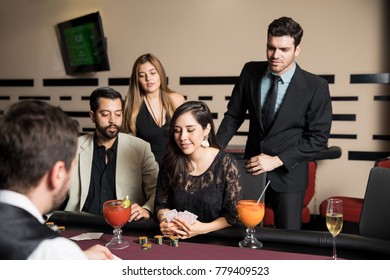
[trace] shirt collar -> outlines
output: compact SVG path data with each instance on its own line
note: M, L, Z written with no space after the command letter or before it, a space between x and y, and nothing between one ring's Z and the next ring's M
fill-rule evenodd
M297 63L293 62L293 67L282 75L280 76L284 84L285 83L289 83L291 80L295 72L296 68L296 64ZM268 77L269 77L270 73L271 75L272 73L269 67L268 67L265 73L265 76Z
M7 190L0 190L0 202L12 205L23 209L28 212L39 220L42 224L45 222L42 216L42 215L34 204L24 195L13 191Z
M110 150L114 152L114 154L117 154L118 141L119 135L118 135L115 140L115 141L112 146L107 150ZM96 150L97 148L102 146L103 148L103 145L99 145L99 143L98 143L96 134L95 132L94 139L94 146Z

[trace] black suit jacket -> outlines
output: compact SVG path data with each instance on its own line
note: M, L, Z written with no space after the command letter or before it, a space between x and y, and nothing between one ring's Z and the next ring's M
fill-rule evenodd
M226 112L217 132L217 138L220 145L225 148L245 119L247 111L249 115L249 131L245 149L245 159L263 153L273 156L277 155L285 164L266 175L271 181L272 188L279 192L292 192L303 191L307 188L308 168L308 160L325 147L329 137L332 119L332 109L328 84L326 80L303 70L297 66L283 101L276 116L275 121L269 132L265 133L262 124L261 106L260 102L261 79L268 67L268 62L250 62L246 63L234 88Z

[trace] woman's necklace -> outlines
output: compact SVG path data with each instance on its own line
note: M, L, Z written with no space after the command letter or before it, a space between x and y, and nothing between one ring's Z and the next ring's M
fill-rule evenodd
M152 116L154 120L158 127L162 127L163 119L163 107L161 97L162 97L161 95L161 91L160 94L161 110L161 114L160 123L156 117L152 107L148 100L147 96L144 97L147 103L148 107L149 107L152 114Z

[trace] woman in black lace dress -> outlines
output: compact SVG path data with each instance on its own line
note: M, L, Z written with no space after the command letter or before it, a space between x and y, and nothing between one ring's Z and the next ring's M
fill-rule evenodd
M178 107L172 117L168 135L168 145L161 167L156 191L155 212L160 224L160 229L164 236L177 235L181 238L187 238L225 228L237 222L236 204L242 195L241 178L234 157L220 149L216 141L213 120L209 109L205 103L198 101L189 101ZM179 212L189 211L197 216L197 220L191 224L183 218L177 217L172 220L164 214L175 208Z

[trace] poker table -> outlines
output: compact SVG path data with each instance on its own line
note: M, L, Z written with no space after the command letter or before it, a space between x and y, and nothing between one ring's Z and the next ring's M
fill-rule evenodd
M131 243L130 247L123 250L117 250L113 253L123 259L214 259L268 259L272 260L285 259L296 259L300 260L313 259L329 259L332 254L332 237L328 232L303 230L299 231L286 230L260 226L256 228L256 236L263 244L263 248L255 250L239 248L237 243L245 237L245 227L241 225L234 226L207 234L180 241L178 247L172 248L169 244L168 240L164 240L163 245L153 244L154 235L161 234L157 223L152 218L128 223L122 228L124 238ZM97 240L76 241L83 250L94 244L106 244L112 237L112 228L107 224L102 216L81 212L55 211L47 220L54 223L58 226L65 226L65 230L61 234L68 238L86 232L102 232L103 236ZM340 233L336 240L338 257L344 259L358 260L383 259L390 259L390 241L365 237L357 235ZM138 243L138 236L147 236L153 247L144 251Z
M148 235L148 243L152 245L149 249L145 249L139 244L138 237L134 235L127 235L122 237L131 244L128 248L117 250L112 250L112 253L118 257L125 260L322 260L329 259L329 256L325 256L310 254L305 254L285 252L263 249L259 250L243 249L236 246L227 246L203 243L196 243L189 241L179 241L178 246L171 246L168 239L165 237L161 245L154 242L154 236ZM88 248L93 245L98 244L104 245L111 240L113 234L104 234L99 239L75 241L83 250ZM61 235L70 238L78 235L84 231L72 230L65 230Z

